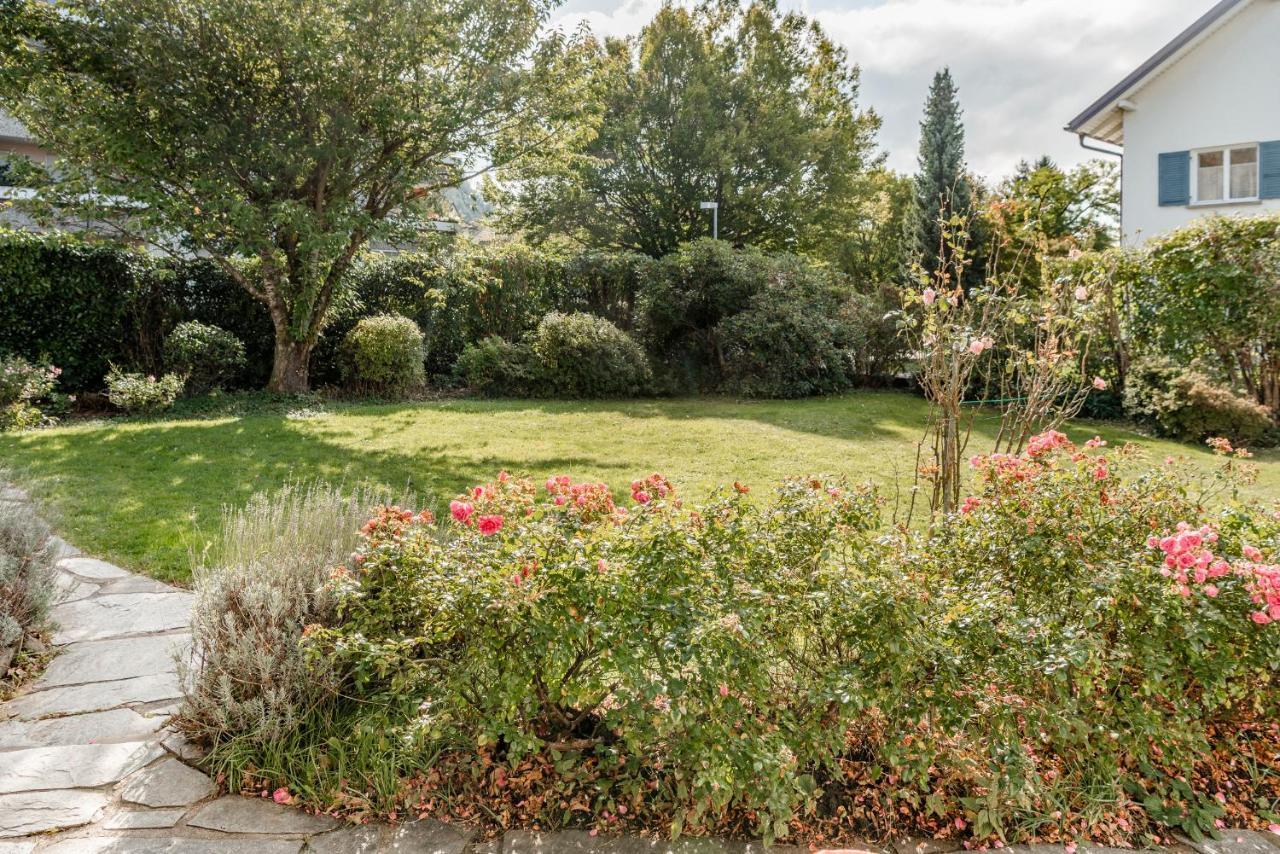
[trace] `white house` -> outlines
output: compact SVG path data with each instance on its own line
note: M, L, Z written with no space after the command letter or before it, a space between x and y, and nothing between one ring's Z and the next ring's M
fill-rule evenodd
M1211 213L1253 215L1280 208L1280 0L1221 0L1215 6L1067 125L1088 148L1093 139L1122 149L1122 232L1126 243L1134 244Z

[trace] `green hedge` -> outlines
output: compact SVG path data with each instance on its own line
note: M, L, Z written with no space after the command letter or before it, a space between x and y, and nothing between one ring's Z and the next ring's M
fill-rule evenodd
M654 369L655 387L682 392L707 391L771 397L835 392L893 369L899 350L878 321L890 307L882 293L861 293L848 278L795 256L774 257L704 239L658 261L638 254L591 251L569 253L512 243L478 245L464 242L393 256L368 254L358 263L334 303L312 358L311 377L316 386L342 382L341 342L362 317L393 313L412 319L423 332L424 372L433 383L448 383L467 373L457 364L465 349L493 336L514 344L532 334L548 313L591 313L640 340ZM247 367L239 377L247 387L262 387L270 374L275 335L267 311L212 260L166 261L137 251L90 244L71 236L0 232L0 350L63 367L62 391L100 391L109 365L146 373L163 372L163 340L179 322L195 321L224 328L244 344Z
M164 331L177 319L156 274L156 262L142 252L90 245L69 236L0 231L0 352L10 352L34 361L46 359L62 369L61 390L100 389L110 362L156 370Z

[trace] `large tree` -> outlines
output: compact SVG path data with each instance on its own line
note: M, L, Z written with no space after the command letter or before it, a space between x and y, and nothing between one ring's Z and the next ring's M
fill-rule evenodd
M47 198L110 222L123 231L172 250L207 254L268 308L277 335L270 389L294 393L308 388L308 359L339 283L362 246L395 233L443 189L474 173L531 158L548 163L583 130L595 50L585 39L541 34L552 0L0 0L0 92L8 109L61 158Z
M692 239L711 234L712 216L700 203L717 202L720 236L738 244L753 244L768 249L807 250L836 228L858 201L870 196L865 175L878 161L872 145L879 118L856 107L859 71L817 25L796 13L780 14L772 0L758 0L743 7L737 0L709 0L691 8L666 4L635 39L609 41L603 50L608 80L602 88L603 116L598 136L574 159L555 172L510 171L514 191L508 199L508 222L537 238L565 232L592 246L622 248L659 256Z
M949 69L945 68L935 74L926 103L921 128L915 189L914 233L923 268L930 273L947 268L948 247L945 232L953 230L949 223L956 221L960 229L967 228L972 218L974 193L965 166L965 135L956 87Z

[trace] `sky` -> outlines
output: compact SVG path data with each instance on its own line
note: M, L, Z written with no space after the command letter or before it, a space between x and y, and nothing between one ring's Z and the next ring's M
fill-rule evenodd
M949 65L957 85L967 131L967 160L972 169L992 180L1009 174L1019 161L1047 154L1066 167L1095 156L1079 147L1076 137L1061 128L1214 4L1214 0L778 0L779 7L798 10L817 20L863 71L859 105L874 109L884 120L879 140L891 168L914 172L922 106L935 70ZM553 24L571 28L585 20L595 34L620 36L634 34L653 16L663 0L569 0L556 11Z

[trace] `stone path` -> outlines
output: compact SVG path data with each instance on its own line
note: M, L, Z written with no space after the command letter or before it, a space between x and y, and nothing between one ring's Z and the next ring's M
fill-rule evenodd
M0 709L0 854L446 854L766 854L764 845L707 839L659 840L598 837L579 831L548 833L513 831L494 841L474 841L472 830L428 820L397 825L351 826L262 799L223 795L207 775L186 763L198 757L197 750L165 725L182 694L175 660L187 646L192 595L84 555L62 541L57 580L62 595L52 614L58 625L53 641L59 652L40 679ZM1184 854L1280 854L1280 835L1228 829L1221 840L1182 846ZM847 854L947 854L959 848L955 844L919 840L846 849ZM1063 854L1060 846L1012 847L1009 854ZM0 483L0 501L27 501L26 493ZM1080 846L1076 854L1108 854L1107 850ZM804 854L808 849L774 848L779 853Z

